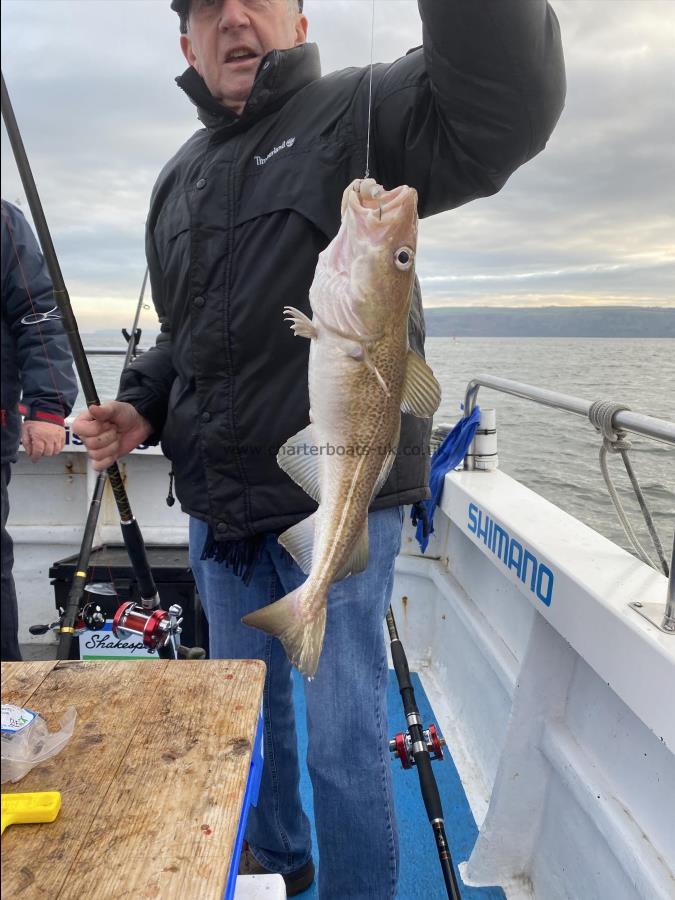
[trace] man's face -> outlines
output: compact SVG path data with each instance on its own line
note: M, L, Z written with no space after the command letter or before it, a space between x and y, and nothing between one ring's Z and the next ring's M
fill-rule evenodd
M288 49L305 42L307 30L307 20L286 0L191 0L187 35L180 36L181 48L188 62L203 78L210 92L218 101L238 114L242 111L250 94L261 58L270 51Z

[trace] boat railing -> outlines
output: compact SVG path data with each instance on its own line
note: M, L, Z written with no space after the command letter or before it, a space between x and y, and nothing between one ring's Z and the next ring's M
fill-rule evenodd
M593 402L581 398L517 381L487 374L480 374L468 383L465 395L465 415L470 415L476 405L479 389L484 387L550 407L573 413L588 419ZM612 418L612 426L616 429L637 434L675 446L675 423L625 409L616 412ZM467 468L471 467L471 457L469 457Z
M86 356L116 356L125 357L127 353L127 348L90 347L85 348ZM146 348L136 348L134 352L136 355L141 354L145 351Z
M606 414L602 429L604 437L609 432L613 432L613 439L621 438L623 433L637 434L675 447L675 423L630 410L620 405L600 401L592 402L575 396L488 374L480 374L468 383L465 394L464 414L467 418L476 407L479 390L485 388L581 416L587 419L599 430L598 404L604 405ZM661 604L644 604L639 601L630 604L633 609L667 634L675 634L675 576L672 571L675 566L675 537L669 566L666 560L643 495L629 463L626 445L621 451L623 459L653 541L661 561L661 568L669 579L665 607ZM619 500L603 461L604 449L601 453L601 464L608 489L628 537L638 551L638 556L658 569L645 555L626 520ZM464 467L470 470L476 468L473 442L465 458Z

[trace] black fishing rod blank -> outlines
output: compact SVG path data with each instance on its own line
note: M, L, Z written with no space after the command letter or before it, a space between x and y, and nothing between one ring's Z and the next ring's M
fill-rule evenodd
M404 768L410 768L414 765L417 769L423 799L429 820L433 830L448 897L452 900L462 900L455 875L449 846L446 835L441 801L431 763L431 758L442 758L442 741L432 725L425 732L416 701L406 655L398 634L391 606L386 616L390 640L391 653L408 726L407 732L396 736L390 743L390 750L402 763Z
M142 332L138 325L143 304L145 291L149 273L149 268L146 266L139 297L135 312L134 320L132 324L131 333L128 333L123 327L122 332L128 344L122 369L123 371L136 356L138 346Z
M1 84L1 110L10 142L51 278L55 302L58 306L85 398L87 407L100 403L69 297L24 146L5 83L4 74L0 74ZM158 642L155 648L162 658L175 658L175 642L168 630L170 618L166 612L160 610L159 596L149 564L141 531L133 515L118 465L114 463L107 471L114 498L118 509L123 538L132 568L138 584L141 597L140 612L160 611L166 619L162 633L156 630L152 633ZM122 633L137 633L128 629Z
M80 616L81 604L87 578L87 573L92 547L106 480L106 473L101 472L96 480L94 492L89 509L75 571L70 586L59 629L59 643L57 651L57 659L66 660L70 658L72 642Z

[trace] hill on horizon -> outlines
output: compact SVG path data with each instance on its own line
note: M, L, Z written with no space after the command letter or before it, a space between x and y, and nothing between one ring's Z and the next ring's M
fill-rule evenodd
M675 338L675 308L653 307L595 307L540 307L532 308L510 307L454 307L425 309L425 317L428 337L453 336L458 337L518 337Z
M527 307L434 307L425 309L426 332L428 337L510 337L613 338L675 338L675 305L671 307ZM82 336L91 347L100 341L124 348L125 344L120 328L82 329ZM158 329L147 328L142 331L141 346L146 347L154 343Z

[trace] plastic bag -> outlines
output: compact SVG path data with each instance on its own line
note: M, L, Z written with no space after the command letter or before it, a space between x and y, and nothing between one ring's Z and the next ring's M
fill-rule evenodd
M9 781L16 782L23 778L33 767L58 754L73 735L76 717L75 707L67 707L60 719L60 731L50 732L44 718L34 711L9 704L2 704L1 753L1 784Z

